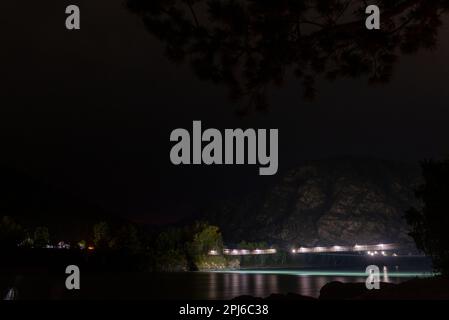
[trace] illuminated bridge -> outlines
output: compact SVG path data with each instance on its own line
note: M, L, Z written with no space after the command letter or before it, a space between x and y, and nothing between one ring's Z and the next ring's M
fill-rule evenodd
M353 246L343 246L337 245L325 247L326 246L309 247L305 247L293 248L291 251L292 254L325 253L350 252L366 252L367 254L372 256L377 255L381 255L386 256L388 251L395 250L399 249L401 247L397 244L392 243L388 244L362 245L357 244ZM236 256L251 255L257 255L276 254L278 250L271 248L269 249L256 249L252 250L246 249L224 249L222 253L224 255ZM209 251L209 255L220 255L220 253L216 250ZM394 252L391 256L397 256Z
M397 244L392 244L387 244L365 245L359 245L357 244L353 246L341 246L337 245L328 247L324 247L320 246L316 247L301 247L292 249L291 252L295 254L310 253L324 253L347 252L366 252L370 255L375 255L379 254L385 256L387 251L395 250L401 247Z
M278 250L271 248L269 249L256 249L252 250L246 249L224 249L223 251L223 255L237 256L244 255L259 255L272 254L276 254ZM209 250L209 255L219 255L219 252L216 250L211 250L210 252Z

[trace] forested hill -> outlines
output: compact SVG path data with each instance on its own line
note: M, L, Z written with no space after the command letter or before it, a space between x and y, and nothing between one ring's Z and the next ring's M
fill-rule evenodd
M211 223L219 225L227 242L253 241L264 241L286 245L349 245L357 243L367 244L385 242L413 243L408 236L408 227L403 217L409 207L416 204L414 190L420 179L420 167L403 163L365 158L342 158L307 162L291 170L280 178L279 182L264 192L251 194L238 201L229 201L218 210L206 213L206 217Z

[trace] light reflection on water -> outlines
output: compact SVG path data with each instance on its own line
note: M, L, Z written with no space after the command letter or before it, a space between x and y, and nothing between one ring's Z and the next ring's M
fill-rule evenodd
M206 272L201 274L209 276L208 287L208 296L203 298L210 299L231 299L238 296L249 295L259 297L266 297L274 293L294 293L318 298L320 289L326 284L333 281L346 282L365 282L367 275L361 271L334 271L312 270L307 271L301 270L239 270L237 271L228 271ZM389 271L386 267L381 269L380 280L384 282L395 283L399 283L415 277L420 277L431 276L431 273L423 272L405 272Z
M223 299L229 300L239 296L247 295L257 297L265 297L276 293L281 294L294 293L318 298L321 287L332 281L349 282L365 282L367 276L363 270L351 271L293 270L288 269L274 270L263 270L247 270L212 272L147 273L102 273L88 274L84 276L84 288L81 292L80 298L89 299L158 299L185 300L210 299L214 300ZM65 280L61 275L55 276L50 274L30 273L23 277L17 288L21 299L63 299L72 297L68 291L60 291L60 284ZM396 268L386 269L381 268L380 280L385 282L398 283L419 276L430 276L430 273L420 272L398 272ZM0 273L0 294L5 295L17 276ZM115 283L112 288L110 283Z

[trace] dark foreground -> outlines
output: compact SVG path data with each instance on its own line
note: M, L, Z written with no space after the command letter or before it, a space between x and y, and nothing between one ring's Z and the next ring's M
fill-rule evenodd
M381 288L378 290L367 290L364 283L353 283L331 282L327 284L320 290L320 294L318 298L314 298L291 293L285 294L272 294L264 300L356 300L449 300L449 279L445 279L440 277L433 277L435 278L417 279L409 280L399 284L385 283L381 283ZM238 300L259 300L260 298L249 296L242 296L235 299Z

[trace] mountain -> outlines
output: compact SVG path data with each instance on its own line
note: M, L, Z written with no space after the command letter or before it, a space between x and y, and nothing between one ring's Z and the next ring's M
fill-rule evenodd
M405 210L417 204L413 193L420 180L420 167L397 162L365 158L340 158L306 162L283 175L277 183L264 192L248 195L239 201L226 203L218 210L208 215L204 218L221 227L225 240L229 243L236 243L242 240L251 241L263 241L285 246L347 245L397 242L405 244L413 244L412 239L407 235L408 227L404 218Z

